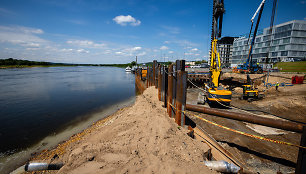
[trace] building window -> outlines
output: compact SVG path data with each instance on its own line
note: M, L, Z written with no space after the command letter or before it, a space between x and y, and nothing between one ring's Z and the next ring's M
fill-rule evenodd
M270 50L273 51L277 50L276 49L275 45L274 47L273 45Z
M267 41L268 40L268 36L264 36L263 39L263 41Z
M288 43L290 42L290 38L287 38L283 39L283 44Z
M274 38L276 39L279 38L291 36L291 31L287 31L283 32L275 34Z
M306 36L306 32L304 31L293 31L292 36L299 37L305 37Z
M262 48L262 52L266 52L267 50L267 48Z
M247 45L247 41L244 41L244 45Z
M285 45L281 45L280 47L279 45L279 50L285 50Z
M258 43L256 42L261 42L261 37L257 37L259 38L256 38L255 42Z
M297 53L297 51L292 51L291 54L291 56L297 56L298 51Z
M278 53L279 52L272 52L272 57L277 57Z
M279 44L279 40L273 40L273 45L275 45Z
M281 56L287 56L288 55L288 51L281 51Z
M258 47L262 47L262 43L258 43L258 45L257 43Z
M292 29L292 25L294 24L290 23L292 24L288 24L280 27L278 27L276 29L277 34L279 32L287 31Z

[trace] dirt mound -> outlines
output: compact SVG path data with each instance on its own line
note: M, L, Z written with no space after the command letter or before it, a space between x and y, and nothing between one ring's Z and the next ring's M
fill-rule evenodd
M137 97L135 105L117 112L112 119L87 135L81 140L69 146L63 156L55 161L61 161L65 164L62 169L57 173L216 173L204 166L202 154L210 148L205 144L193 139L186 135L187 130L181 128L176 125L173 120L168 117L166 113L166 109L162 107L162 103L157 100L157 91L154 87L150 87L141 95Z

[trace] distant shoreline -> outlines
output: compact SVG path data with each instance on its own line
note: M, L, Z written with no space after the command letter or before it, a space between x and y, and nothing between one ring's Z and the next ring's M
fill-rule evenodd
M0 69L17 68L23 68L42 67L60 67L83 66L105 66L114 67L125 68L128 66L132 67L131 66L131 63L121 64L81 64L65 63L61 63L43 62L36 61L22 60L10 58L6 59L0 59Z
M0 69L4 69L17 68L26 68L43 67L67 67L82 66L86 66L103 67L113 67L124 68L128 66L129 65L123 64L116 64L104 65L106 64L100 65L87 65L77 64L75 65L0 65Z

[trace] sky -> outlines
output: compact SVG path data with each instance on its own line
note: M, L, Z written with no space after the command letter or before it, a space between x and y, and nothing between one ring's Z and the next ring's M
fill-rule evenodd
M138 62L165 61L173 61L177 59L194 60L207 60L209 52L212 15L212 0L0 0L0 59L11 58L62 63L84 63L95 64L128 63L138 58ZM251 25L250 20L262 0L224 0L225 8L223 23L222 36L237 36L248 33ZM306 20L306 1L296 0L279 0L275 22L277 24L293 20ZM266 0L259 29L269 28L273 0Z

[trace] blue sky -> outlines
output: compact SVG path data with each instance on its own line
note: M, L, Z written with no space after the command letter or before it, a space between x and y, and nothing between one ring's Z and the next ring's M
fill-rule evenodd
M69 63L127 63L133 61L137 55L140 62L147 62L155 59L159 61L180 59L193 60L206 60L209 52L212 9L212 0L116 0L0 0L0 58L7 58L11 57L21 59ZM249 32L251 18L262 0L225 0L225 9L222 36L238 36ZM296 0L279 0L275 23L277 24L293 20L306 20L306 1ZM261 30L269 26L273 0L267 0L264 9L260 26Z

